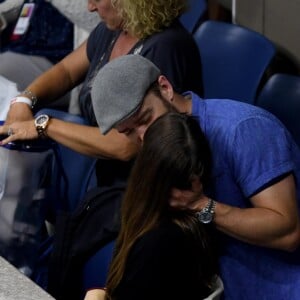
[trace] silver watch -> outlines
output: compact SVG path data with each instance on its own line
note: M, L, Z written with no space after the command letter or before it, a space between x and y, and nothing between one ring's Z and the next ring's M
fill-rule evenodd
M196 216L201 223L208 224L212 222L214 217L215 211L216 202L213 200L209 198L208 203L201 211L197 212L196 211Z

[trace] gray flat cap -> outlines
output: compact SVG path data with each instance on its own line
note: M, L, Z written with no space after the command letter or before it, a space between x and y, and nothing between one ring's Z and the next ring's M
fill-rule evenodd
M149 60L137 54L132 54L119 57L109 62L101 69L99 71L94 80L91 91L92 102L96 119L102 133L105 134L119 122L131 116L140 106L147 91L151 84L157 80L160 74L160 70Z

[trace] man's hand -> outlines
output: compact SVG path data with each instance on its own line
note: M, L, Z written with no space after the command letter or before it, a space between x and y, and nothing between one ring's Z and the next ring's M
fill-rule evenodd
M192 186L190 190L182 190L174 188L172 189L171 196L169 202L171 207L178 209L191 209L196 211L200 211L203 207L205 207L208 201L208 197L206 197L203 193L203 188L198 177L195 177L192 182Z

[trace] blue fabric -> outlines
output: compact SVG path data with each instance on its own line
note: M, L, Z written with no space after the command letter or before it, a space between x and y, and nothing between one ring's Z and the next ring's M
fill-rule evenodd
M189 0L188 3L188 9L185 13L181 15L180 20L182 24L189 32L194 33L194 32L198 27L205 18L206 20L205 14L207 11L207 0Z
M106 281L110 263L112 258L115 245L115 241L112 241L99 250L97 253L92 256L84 266L83 279L84 290L86 291L95 288L104 288L106 285Z
M300 150L293 140L290 134L276 118L266 111L254 106L230 100L218 100L214 99L204 100L192 93L192 114L197 117L202 128L209 141L212 150L213 164L212 184L206 193L218 201L237 207L245 208L252 206L248 198L268 186L285 174L293 172L297 183L297 199L300 199L299 181L300 175ZM292 253L250 245L242 242L220 233L220 241L221 253L220 262L221 274L225 288L224 299L237 300L269 299L292 300L300 299L300 249Z
M26 33L17 40L8 42L1 50L1 52L10 51L28 55L32 55L43 56L49 59L52 63L56 63L68 54L73 50L73 24L54 7L50 2L43 0L34 0L35 8L32 17L30 21L30 25Z

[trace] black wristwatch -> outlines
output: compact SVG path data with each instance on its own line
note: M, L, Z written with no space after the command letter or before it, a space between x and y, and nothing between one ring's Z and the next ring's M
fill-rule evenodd
M48 115L44 114L43 114L36 117L35 122L35 126L39 137L43 137L41 138L47 137L46 133L46 129L50 118Z
M208 224L212 222L214 217L215 211L216 202L213 200L209 198L208 203L201 211L197 212L196 211L196 216L201 223Z

